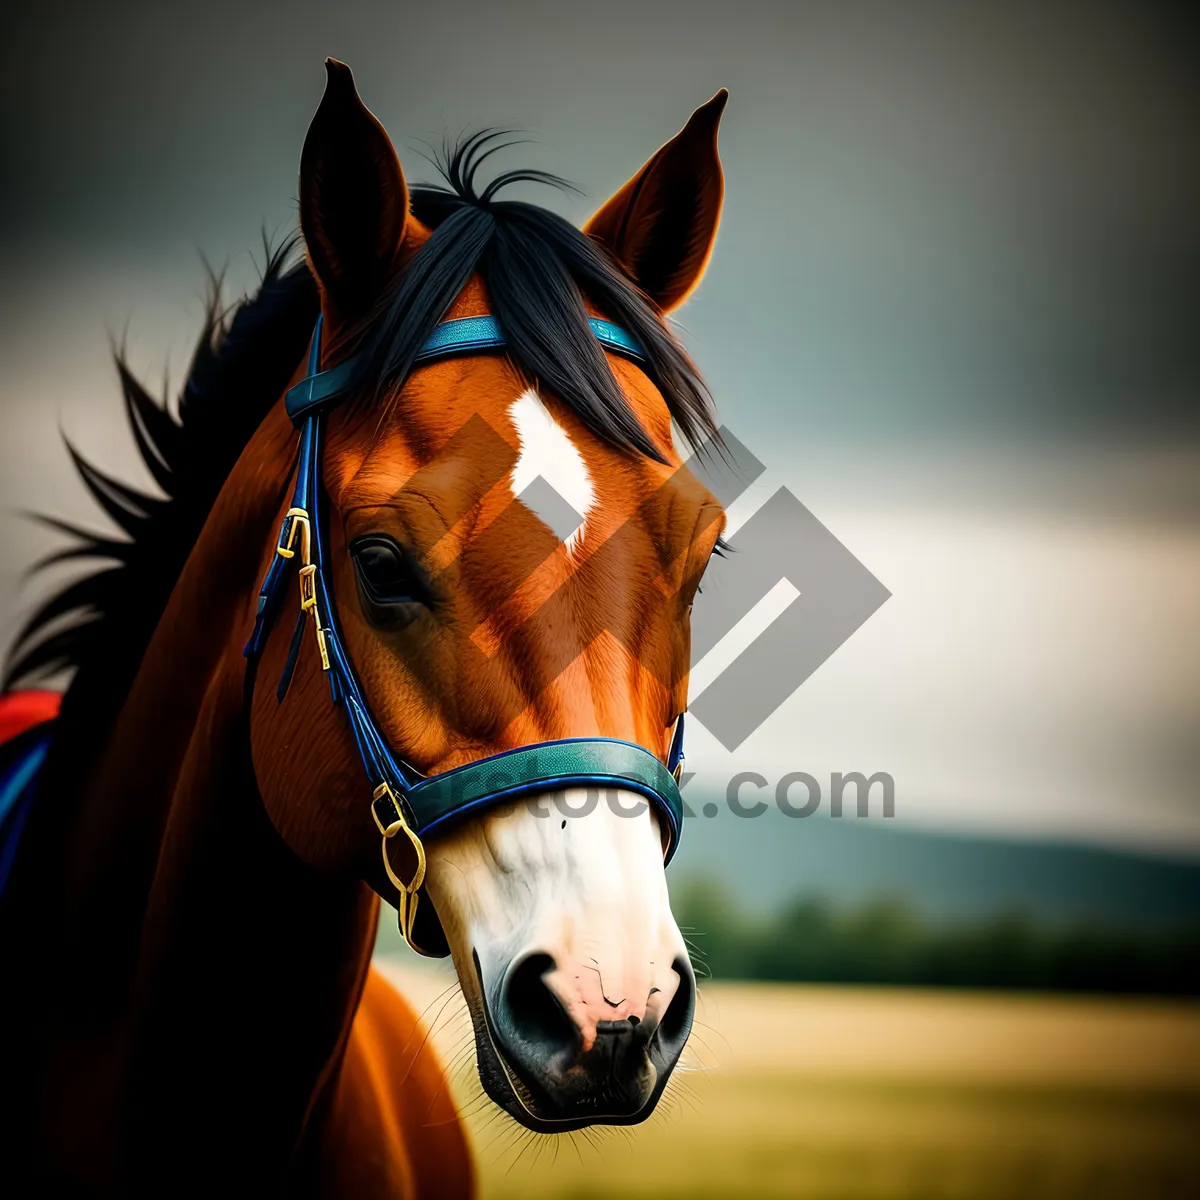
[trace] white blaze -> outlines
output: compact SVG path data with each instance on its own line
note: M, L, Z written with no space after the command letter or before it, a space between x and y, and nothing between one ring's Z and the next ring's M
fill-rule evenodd
M512 402L509 412L520 442L520 454L510 476L511 491L557 534L562 538L563 512L561 506L548 503L544 488L531 486L540 478L578 517L578 524L564 537L569 551L574 549L583 535L588 513L595 500L593 484L585 461L565 430L559 425L532 387Z

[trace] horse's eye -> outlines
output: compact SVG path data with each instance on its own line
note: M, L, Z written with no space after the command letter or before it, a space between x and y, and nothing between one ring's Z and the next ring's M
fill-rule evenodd
M426 590L406 553L394 539L384 534L371 534L354 540L350 547L360 584L367 598L375 604L382 605L427 601Z

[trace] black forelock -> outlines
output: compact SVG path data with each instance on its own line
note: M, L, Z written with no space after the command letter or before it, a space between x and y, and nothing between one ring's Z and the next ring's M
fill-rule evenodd
M483 160L512 144L501 131L486 130L444 148L437 160L445 185L417 185L409 190L412 213L433 231L360 330L364 367L355 380L360 402L374 400L406 378L421 346L475 274L482 277L512 360L531 381L550 390L592 430L611 444L661 460L661 454L633 414L587 321L585 301L629 331L647 352L645 369L663 395L672 419L687 443L698 446L718 437L706 388L692 362L669 331L661 314L602 246L555 213L530 203L496 198L505 187L530 182L570 188L563 179L538 170L518 169L498 174L480 191L474 182Z

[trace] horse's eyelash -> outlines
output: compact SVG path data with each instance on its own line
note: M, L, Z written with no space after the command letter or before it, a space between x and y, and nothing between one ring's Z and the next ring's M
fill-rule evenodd
M722 536L717 539L709 558L718 557L724 558L729 553L733 553L733 548ZM696 594L703 594L702 584L698 584L696 590Z

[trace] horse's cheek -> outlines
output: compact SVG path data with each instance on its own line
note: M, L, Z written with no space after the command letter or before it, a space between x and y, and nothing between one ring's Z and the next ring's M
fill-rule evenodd
M306 664L302 658L285 704L277 702L274 687L256 688L251 725L251 752L256 780L267 817L290 850L305 862L323 872L364 874L367 856L377 840L370 837L369 796L364 797L360 766L353 760L336 724L336 713L328 703L306 705L310 693L320 697L324 681L313 664Z

